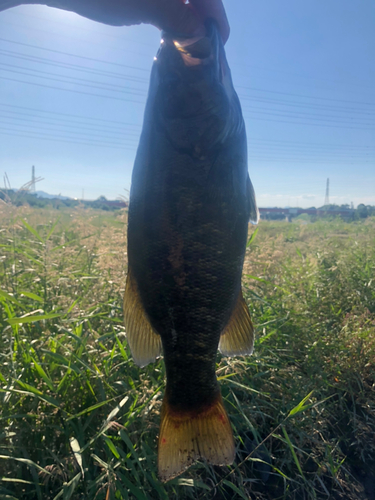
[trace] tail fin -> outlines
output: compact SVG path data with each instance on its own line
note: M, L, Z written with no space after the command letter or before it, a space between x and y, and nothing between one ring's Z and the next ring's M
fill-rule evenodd
M197 460L202 458L212 465L228 465L234 462L235 449L232 431L229 419L223 404L222 398L219 393L217 400L209 407L198 413L194 412L177 413L171 410L166 396L163 402L161 418L158 452L158 467L160 479L165 482L179 475Z

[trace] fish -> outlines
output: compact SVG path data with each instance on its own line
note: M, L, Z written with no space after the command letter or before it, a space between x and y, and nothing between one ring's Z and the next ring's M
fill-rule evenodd
M249 221L256 223L259 217L253 187L248 174L246 131L239 100L234 88L222 41L216 23L210 19L206 24L206 35L199 38L164 32L152 69L142 131L133 170L128 213L128 270L124 301L124 317L127 340L135 363L142 367L154 361L163 354L166 372L166 387L162 405L158 449L158 471L160 479L165 482L179 475L197 460L202 459L213 465L227 465L234 462L235 446L230 422L224 405L215 371L218 347L223 356L248 355L253 352L254 328L241 288L241 277L246 247Z

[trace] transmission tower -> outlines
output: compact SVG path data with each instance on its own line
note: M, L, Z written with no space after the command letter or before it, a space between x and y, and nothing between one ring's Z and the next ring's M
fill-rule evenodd
M329 204L329 178L327 178L326 189L325 197L324 206L328 206Z
M35 192L35 167L33 164L32 169L32 177L31 181L30 190L31 192Z

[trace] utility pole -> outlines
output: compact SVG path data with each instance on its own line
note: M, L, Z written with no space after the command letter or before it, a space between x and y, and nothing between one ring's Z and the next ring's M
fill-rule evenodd
M35 193L35 167L33 164L32 169L32 176L30 188L30 192Z
M5 171L4 176L4 183L5 189L11 190L11 187L7 173Z
M329 204L329 178L327 178L326 188L326 192L325 197L324 206L328 206Z

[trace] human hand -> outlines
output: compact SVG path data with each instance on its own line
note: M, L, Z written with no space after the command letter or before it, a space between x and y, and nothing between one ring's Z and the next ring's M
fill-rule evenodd
M229 26L222 0L192 0L187 4L182 0L0 0L0 11L23 4L41 4L73 12L98 22L116 26L130 25L144 23L151 24L163 30L170 30L191 35L204 33L204 23L207 18L214 18L218 24L224 43L229 38Z
M183 0L151 0L151 3L157 5L157 12L155 18L148 22L166 31L171 30L181 33L192 34L205 34L204 23L206 19L211 18L215 19L218 25L224 43L228 40L230 30L228 21L222 1L223 0L190 0L188 4ZM145 15L147 11L147 7L145 4ZM148 1L141 0L146 4Z

